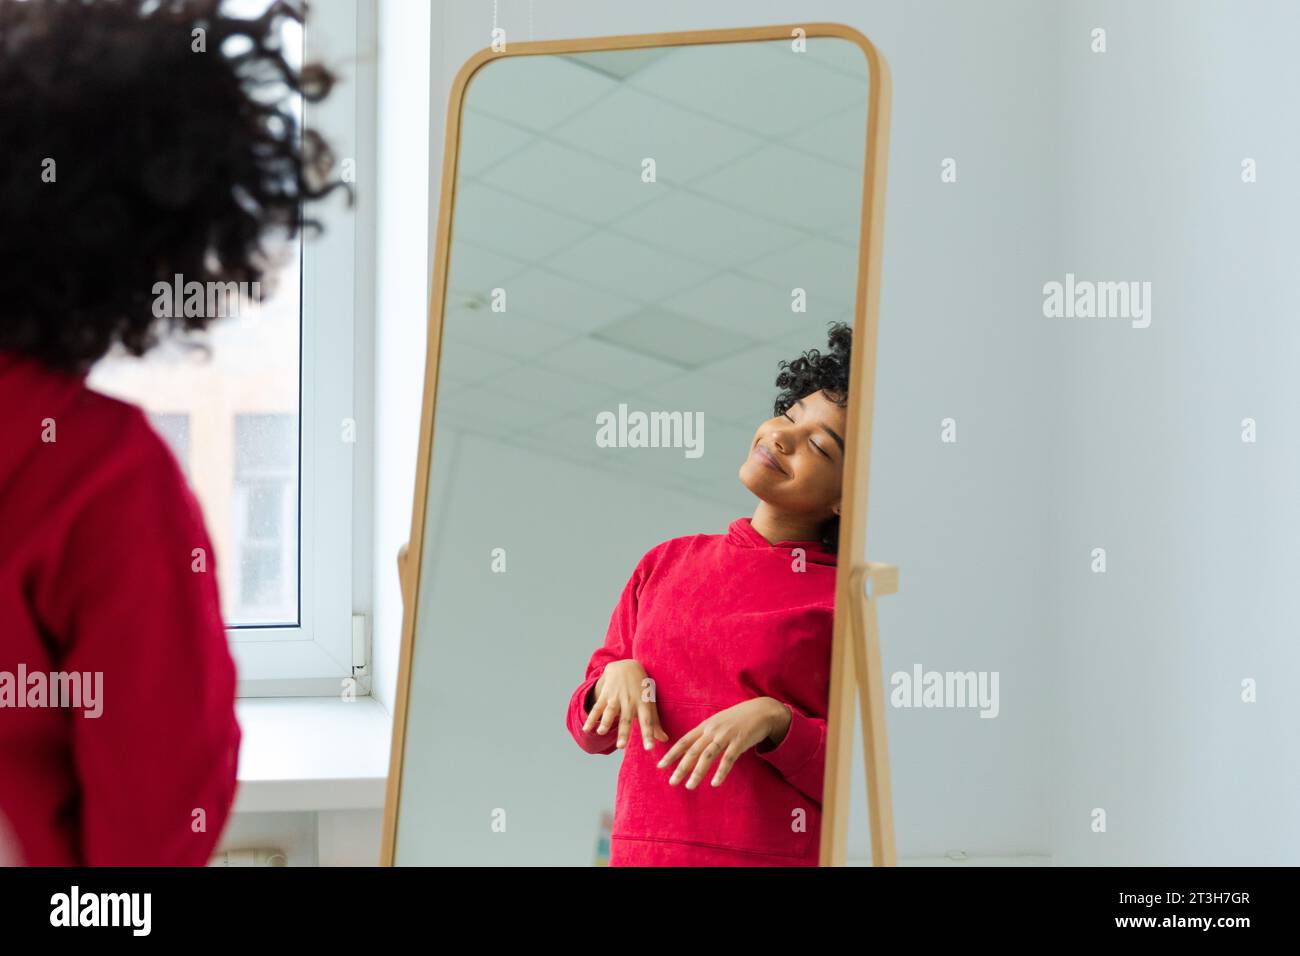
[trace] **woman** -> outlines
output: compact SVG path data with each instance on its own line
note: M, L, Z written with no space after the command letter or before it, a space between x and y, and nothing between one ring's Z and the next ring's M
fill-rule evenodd
M583 751L606 754L625 749L617 789L609 865L818 865L841 489L845 445L851 330L840 323L830 328L829 347L781 364L774 418L760 424L738 478L759 499L752 517L735 519L724 535L698 535L669 540L650 550L639 562L614 611L604 645L592 655L585 679L570 698L567 727ZM633 721L639 726L642 747L628 746Z
M193 314L160 322L152 311L155 282L254 282L268 276L264 236L296 234L302 201L325 195L330 156L322 141L298 128L287 96L295 91L314 101L327 95L333 78L319 67L294 72L278 49L285 19L302 20L301 8L281 2L255 21L224 16L216 0L26 0L0 0L0 210L0 518L0 818L8 823L20 861L33 865L206 865L233 804L240 733L234 710L235 673L221 617L214 558L200 510L176 462L140 409L87 389L87 370L115 345L141 356L169 332L203 330L212 317ZM75 687L81 701L48 690Z

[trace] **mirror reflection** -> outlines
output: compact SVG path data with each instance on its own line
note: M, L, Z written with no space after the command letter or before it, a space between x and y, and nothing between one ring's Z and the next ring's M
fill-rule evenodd
M868 95L867 63L861 48L843 39L812 37L800 53L787 41L707 44L578 54L506 57L486 63L470 80L462 108L429 480L419 572L395 847L395 863L483 865L816 865L818 859L840 503L847 434L848 371L858 266Z

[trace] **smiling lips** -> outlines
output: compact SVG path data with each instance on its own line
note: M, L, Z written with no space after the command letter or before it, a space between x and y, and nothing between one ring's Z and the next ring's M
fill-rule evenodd
M753 454L762 464L783 475L787 474L779 464L773 454L766 449L761 443L755 445Z

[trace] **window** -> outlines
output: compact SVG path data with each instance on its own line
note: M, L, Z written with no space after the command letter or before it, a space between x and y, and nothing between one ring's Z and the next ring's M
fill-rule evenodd
M354 558L353 529L358 517L351 458L370 398L354 389L354 371L370 356L369 323L355 321L355 303L371 291L369 253L374 243L358 241L358 223L368 223L365 190L354 183L356 202L350 209L341 194L313 205L309 214L323 224L323 234L284 247L280 271L257 294L235 297L208 330L206 353L180 345L164 345L142 360L114 355L97 364L88 381L92 387L142 406L175 455L201 505L214 549L223 613L239 669L241 696L339 694L341 679L362 676L360 692L366 692L364 662L354 660L352 633L353 595L369 563ZM339 159L360 163L372 154L370 128L357 132L358 107L373 97L373 4L368 0L342 0L310 7L308 28L287 27L283 39L290 60L324 59L342 80L323 104L298 104L307 125L322 131ZM266 0L228 0L227 8L247 17L266 8Z
M96 365L89 380L91 386L143 406L156 430L170 446L203 509L215 553L224 620L231 627L298 625L299 579L297 560L300 443L299 439L302 300L296 262L277 275L274 289L257 303L243 300L210 327L207 354L177 346L163 347L142 360L114 356ZM276 530L293 562L275 566L275 575L263 588L277 590L276 599L250 603L242 596L258 588L245 565L244 530L248 475L274 468L276 488L293 520ZM297 240L287 252L295 259L303 252ZM265 550L255 564L266 567Z
M298 461L295 453L298 443L298 417L293 414L245 414L235 416L233 519L233 593L225 619L232 624L294 625L298 624Z

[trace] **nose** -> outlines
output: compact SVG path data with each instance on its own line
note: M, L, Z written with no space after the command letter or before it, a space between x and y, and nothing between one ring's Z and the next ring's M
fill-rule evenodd
M769 433L769 437L774 446L784 454L788 454L793 445L788 432L788 423L781 419L778 423L774 423Z

